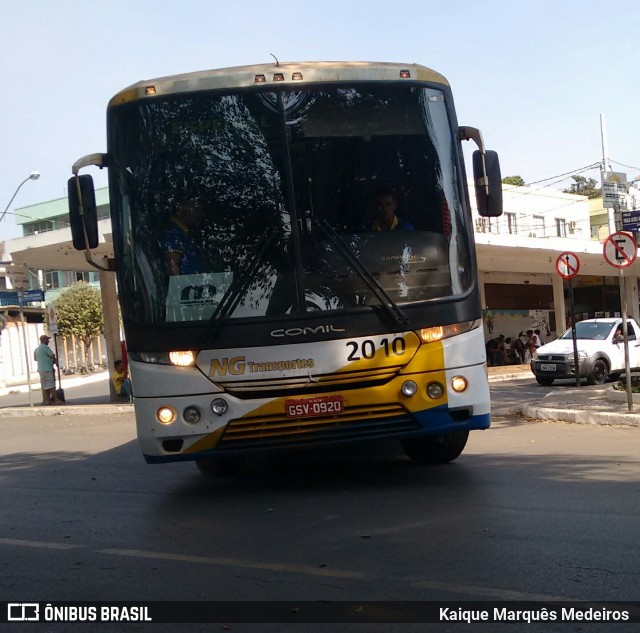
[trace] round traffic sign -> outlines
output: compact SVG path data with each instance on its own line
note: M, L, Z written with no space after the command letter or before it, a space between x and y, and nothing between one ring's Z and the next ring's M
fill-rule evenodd
M565 279L571 279L577 275L580 265L579 259L575 253L567 251L560 254L556 261L555 268L559 275Z
M631 265L635 260L637 256L637 244L630 234L618 231L613 233L606 238L604 242L603 253L605 260L612 266L619 268L625 268Z

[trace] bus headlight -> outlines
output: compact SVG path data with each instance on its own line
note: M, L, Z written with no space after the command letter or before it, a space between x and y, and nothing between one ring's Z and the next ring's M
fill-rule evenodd
M196 424L200 421L201 417L201 413L199 408L195 406L189 406L183 410L183 418L187 423L192 424Z
M438 326L427 328L423 328L415 332L423 343L430 343L438 341L458 335L479 327L479 321L469 321L443 326Z
M443 396L444 392L444 388L441 384L436 382L432 382L427 386L426 391L428 396L432 399L439 399Z
M164 425L169 425L173 423L177 418L177 414L176 410L172 407L168 406L163 406L157 410L156 416L158 421L159 422Z
M454 391L458 393L464 392L468 388L468 383L467 379L462 376L455 376L451 381L451 386Z
M191 366L195 364L195 354L191 351L173 351L169 353L169 358L172 364L176 366L182 367L186 367Z
M227 412L228 408L228 404L224 399L220 398L215 398L211 403L211 409L213 413L219 416L223 415Z
M417 393L418 387L416 383L412 380L408 380L403 382L401 388L402 394L408 397L411 397Z

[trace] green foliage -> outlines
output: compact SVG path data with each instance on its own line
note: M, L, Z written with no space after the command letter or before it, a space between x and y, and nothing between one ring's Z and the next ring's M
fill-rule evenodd
M640 393L640 376L631 376L630 387L632 393ZM614 384L613 389L620 391L626 391L627 389L626 379L618 382Z
M518 175L514 175L516 176L509 176L502 179L502 183L505 184L519 186L524 186L525 182L523 178Z
M58 333L64 336L74 336L78 338L84 343L87 356L85 360L87 366L89 349L94 339L104 331L104 323L101 294L99 290L84 282L77 282L60 294L56 302L56 310Z
M567 189L563 190L563 192L586 196L591 199L601 197L602 193L600 188L598 188L596 179L588 178L578 175L572 176L574 183Z

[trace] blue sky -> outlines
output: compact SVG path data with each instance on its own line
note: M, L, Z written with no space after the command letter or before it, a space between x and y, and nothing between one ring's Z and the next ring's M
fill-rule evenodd
M142 79L182 72L271 61L273 52L280 60L351 60L416 62L444 73L452 85L460 124L480 127L488 147L499 151L503 175L521 175L528 184L579 169L602 160L600 113L604 114L612 169L625 172L632 178L640 174L640 128L635 117L640 105L640 74L635 67L640 45L640 3L611 1L491 0L481 2L466 0L325 0L321 2L236 0L0 0L0 196L0 212L4 209L19 184L35 169L41 173L40 180L25 182L0 226L0 240L20 235L12 214L16 208L64 196L72 162L82 155L106 150L105 115L108 100L119 90ZM97 185L106 185L106 173L94 173ZM582 175L601 179L597 168ZM564 188L573 181L568 179L550 186Z

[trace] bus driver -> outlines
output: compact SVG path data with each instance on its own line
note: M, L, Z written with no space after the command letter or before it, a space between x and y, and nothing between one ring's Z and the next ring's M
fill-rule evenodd
M413 231L414 228L412 224L400 218L396 214L398 203L397 195L391 187L385 186L379 186L374 193L374 204L373 208L374 214L374 220L372 224L372 230L378 231L393 230L402 230Z

